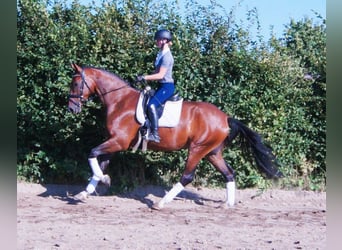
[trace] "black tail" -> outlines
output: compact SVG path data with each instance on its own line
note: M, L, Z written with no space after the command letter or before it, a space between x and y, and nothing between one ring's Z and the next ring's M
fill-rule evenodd
M227 143L229 144L233 141L236 136L240 135L243 139L244 144L250 151L254 157L256 161L258 169L266 174L268 178L279 178L284 176L278 168L276 163L276 159L271 149L264 144L260 135L256 132L252 130L240 121L236 119L229 117L228 119L228 123L230 127L230 133L227 139Z

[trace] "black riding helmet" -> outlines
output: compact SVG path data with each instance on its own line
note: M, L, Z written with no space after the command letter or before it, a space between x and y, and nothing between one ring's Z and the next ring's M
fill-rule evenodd
M154 40L165 39L169 42L170 41L172 40L172 36L171 32L165 29L160 29L162 30L159 30L155 33Z

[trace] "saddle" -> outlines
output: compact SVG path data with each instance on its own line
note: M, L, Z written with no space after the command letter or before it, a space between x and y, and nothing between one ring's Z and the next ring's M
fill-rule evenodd
M159 123L159 127L174 127L178 125L181 113L183 98L180 97L179 93L175 93L174 95L170 97L167 101L158 108ZM147 104L152 96L154 95L155 91L151 89L147 86L140 94L140 95L136 109L136 119L140 124L148 126L148 122L147 109Z
M159 127L174 127L178 125L180 118L182 108L183 98L180 97L179 93L175 93L174 95L170 97L167 101L158 108ZM142 125L139 130L139 138L137 144L133 148L133 152L139 147L142 138L145 138L150 129L150 122L147 115L147 105L150 99L156 92L149 87L150 86L146 86L144 90L140 94L140 95L136 109L136 118L138 122ZM143 151L147 150L145 149L143 145Z

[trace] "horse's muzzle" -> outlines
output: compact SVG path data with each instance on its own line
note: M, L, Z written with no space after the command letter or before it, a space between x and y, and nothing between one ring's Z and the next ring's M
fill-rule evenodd
M70 98L69 100L68 107L68 111L72 112L73 113L80 113L81 111L81 106L82 106L81 102L77 102Z
M69 105L68 107L68 111L72 113L76 113L74 114L79 113L81 112L81 106L73 105Z

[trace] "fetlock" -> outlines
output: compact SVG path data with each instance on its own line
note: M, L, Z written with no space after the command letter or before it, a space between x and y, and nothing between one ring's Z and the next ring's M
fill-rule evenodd
M109 175L103 175L101 179L101 182L107 186L108 187L112 186L111 185L111 179Z

